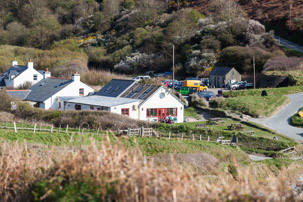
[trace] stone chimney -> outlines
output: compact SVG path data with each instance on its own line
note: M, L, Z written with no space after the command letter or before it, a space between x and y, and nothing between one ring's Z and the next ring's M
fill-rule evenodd
M12 60L12 67L19 65L18 64L18 62L15 57L13 62Z
M48 71L48 69L47 67L43 73L43 79L45 79L51 77L51 72Z
M31 59L30 60L27 64L27 68L29 69L33 69L34 67L33 68L33 63Z
M80 73L79 75L76 71L72 76L72 80L75 82L80 82Z

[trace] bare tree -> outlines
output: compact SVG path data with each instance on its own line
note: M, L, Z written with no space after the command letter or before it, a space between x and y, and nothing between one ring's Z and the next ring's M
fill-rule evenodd
M219 21L228 21L233 19L236 18L245 16L245 13L239 5L233 0L214 0L211 2L210 9L211 13L213 13L215 19Z

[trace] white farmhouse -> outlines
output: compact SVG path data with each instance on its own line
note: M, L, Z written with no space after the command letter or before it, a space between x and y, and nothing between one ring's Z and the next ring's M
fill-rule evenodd
M134 119L156 122L163 120L169 117L171 117L175 122L180 123L184 121L184 103L173 94L165 87L160 85L141 85L137 83L129 82L129 83L125 80L116 80L110 82L93 96L83 97L84 98L62 97L58 99L63 107L62 110L92 110L109 111L113 113L124 115ZM125 85L127 83L130 85Z
M22 66L18 65L18 60L17 62L16 59L12 62L12 67L10 68L0 76L0 88L10 87L15 88L21 87L23 85L27 83L35 84L41 80L43 79L43 75L41 73L34 69L34 66L32 61L30 60L27 64L27 66Z
M35 107L44 109L49 110L56 110L62 107L59 101L58 103L58 98L62 96L85 96L95 91L92 88L85 84L80 81L80 74L76 73L72 75L72 79L63 79L50 77L50 73L49 75L48 72L44 72L44 79L34 85L30 88L31 92L29 94L24 100L32 102Z

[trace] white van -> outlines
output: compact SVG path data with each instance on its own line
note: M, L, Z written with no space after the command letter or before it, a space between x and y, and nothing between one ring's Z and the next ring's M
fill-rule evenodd
M138 81L143 80L151 79L151 77L149 76L136 76L138 77L134 77L132 80Z

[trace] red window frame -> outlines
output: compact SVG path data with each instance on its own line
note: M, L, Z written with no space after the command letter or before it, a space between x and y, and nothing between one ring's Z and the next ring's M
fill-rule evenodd
M79 88L79 94L80 96L84 96L84 88Z
M178 113L177 114L178 110L177 108L150 108L146 109L146 117L150 117L148 118L154 117L158 117L162 115L157 112L164 110L165 116L168 116L177 117Z
M129 108L122 108L121 110L121 114L127 116L129 116Z

